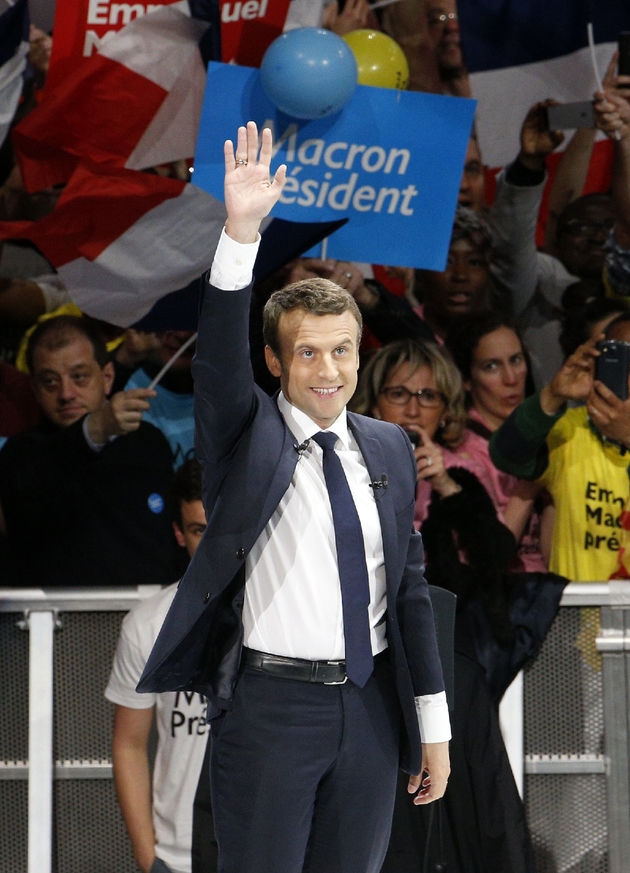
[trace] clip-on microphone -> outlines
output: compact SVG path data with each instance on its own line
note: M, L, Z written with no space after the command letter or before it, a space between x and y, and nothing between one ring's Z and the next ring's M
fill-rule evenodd
M310 443L310 438L299 444L294 444L294 448L298 454L298 456L302 456L307 450Z
M370 483L370 487L376 490L381 488L384 490L388 488L388 478L386 474L382 474L381 478L380 480L376 480Z

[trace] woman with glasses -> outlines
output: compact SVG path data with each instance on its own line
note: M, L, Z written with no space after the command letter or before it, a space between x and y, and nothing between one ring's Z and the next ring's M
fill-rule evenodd
M451 770L449 787L437 813L439 820L434 823L432 814L412 804L400 783L390 845L382 873L401 873L408 870L437 869L440 863L451 873L474 873L499 870L503 873L534 873L535 867L523 809L499 729L496 711L477 652L478 630L481 625L498 646L510 647L514 634L510 623L505 571L515 552L515 538L499 519L482 481L484 470L472 460L458 456L455 450L463 438L466 418L461 378L448 352L433 344L402 340L379 349L363 369L352 410L402 425L414 443L418 474L415 524L422 532L425 549L426 575L429 583L454 591L458 597L455 633L455 707L452 715Z
M362 373L357 391L350 406L354 411L399 424L404 428L413 444L418 470L418 483L416 507L416 526L420 526L427 516L428 505L434 493L443 498L459 493L461 488L448 471L454 466L471 471L489 491L491 486L482 466L472 459L457 455L456 448L464 441L466 420L461 377L449 355L436 344L401 339L378 350L368 362Z

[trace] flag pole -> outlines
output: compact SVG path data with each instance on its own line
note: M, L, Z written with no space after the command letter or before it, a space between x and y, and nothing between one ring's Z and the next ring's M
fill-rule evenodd
M154 379L153 379L148 387L151 391L156 387L166 373L175 362L183 353L196 339L198 334L195 332L192 336L188 338L166 363L162 368Z

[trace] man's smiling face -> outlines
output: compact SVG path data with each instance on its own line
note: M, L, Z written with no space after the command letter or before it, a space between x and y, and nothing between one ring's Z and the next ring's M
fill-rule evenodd
M307 415L323 429L330 427L345 407L356 389L359 362L358 351L358 326L355 318L349 310L339 314L316 315L301 309L292 309L281 316L278 326L280 358L267 345L265 352L268 366L272 374L280 378L282 390L288 401Z

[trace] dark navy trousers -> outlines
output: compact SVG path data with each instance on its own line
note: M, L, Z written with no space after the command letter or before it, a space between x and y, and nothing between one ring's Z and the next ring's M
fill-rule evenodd
M211 775L212 802L219 853L219 873L379 873L386 852L390 833L398 770L401 718L392 669L386 660L378 658L372 675L362 690L349 681L342 685L331 686L274 678L246 667L240 675L235 691L233 708L212 722Z

